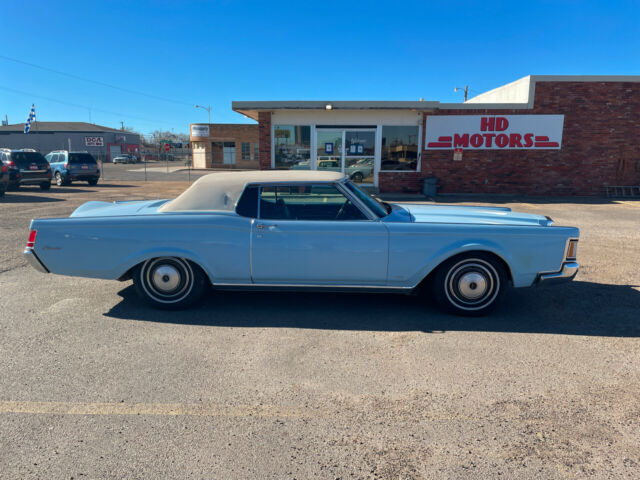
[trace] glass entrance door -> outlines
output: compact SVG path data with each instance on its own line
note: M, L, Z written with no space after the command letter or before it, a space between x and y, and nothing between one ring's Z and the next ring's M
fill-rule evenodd
M333 130L317 129L317 143L316 170L327 170L331 171L342 172L343 135L343 130Z
M374 184L375 134L375 130L371 129L316 129L316 169L341 172L348 176L354 183L363 184Z

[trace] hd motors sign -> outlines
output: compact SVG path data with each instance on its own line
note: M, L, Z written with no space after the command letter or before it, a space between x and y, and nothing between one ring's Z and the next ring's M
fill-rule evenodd
M425 150L448 150L457 149L482 150L561 149L564 115L514 115L494 116L472 115L453 115L449 116L427 116L425 142Z

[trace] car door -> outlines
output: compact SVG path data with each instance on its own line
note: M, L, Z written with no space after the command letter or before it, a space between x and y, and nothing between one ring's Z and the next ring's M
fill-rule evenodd
M251 252L252 282L258 284L377 286L386 285L387 273L389 233L383 222L370 219L333 184L292 184L290 185L264 186L260 189L258 218L252 224Z

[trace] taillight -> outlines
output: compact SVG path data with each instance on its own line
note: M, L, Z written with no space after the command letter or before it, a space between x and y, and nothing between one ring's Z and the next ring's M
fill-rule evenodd
M64 166L65 169L69 169L69 164L67 163L65 163Z
M7 166L11 167L15 167L15 165L14 161L10 160L7 161Z
M566 259L569 260L576 260L577 256L578 240L571 240L570 239L569 244L567 251Z
M37 231L38 230L31 230L29 234L29 235L27 243L27 248L34 248L36 239Z

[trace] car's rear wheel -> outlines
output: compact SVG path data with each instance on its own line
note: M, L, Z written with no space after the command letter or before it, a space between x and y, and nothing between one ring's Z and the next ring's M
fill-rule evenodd
M90 179L92 180L88 180L88 184L91 186L93 186L97 185L98 181L98 179Z
M51 187L51 182L44 182L40 184L40 189L43 190L49 190Z
M363 180L363 174L360 172L356 172L351 175L351 180L355 183L361 183Z
M57 186L62 186L69 185L71 182L63 178L60 172L56 172L54 176L55 180Z
M207 281L206 276L200 268L187 260L175 257L160 257L148 260L137 268L133 276L135 289L140 297L153 307L158 308L175 310L188 308L198 302L202 297L207 287Z
M488 313L496 307L508 287L508 276L505 268L501 261L493 255L482 252L472 252L457 256L444 262L435 273L432 284L433 294L436 301L441 308L451 313L468 316L480 316Z

